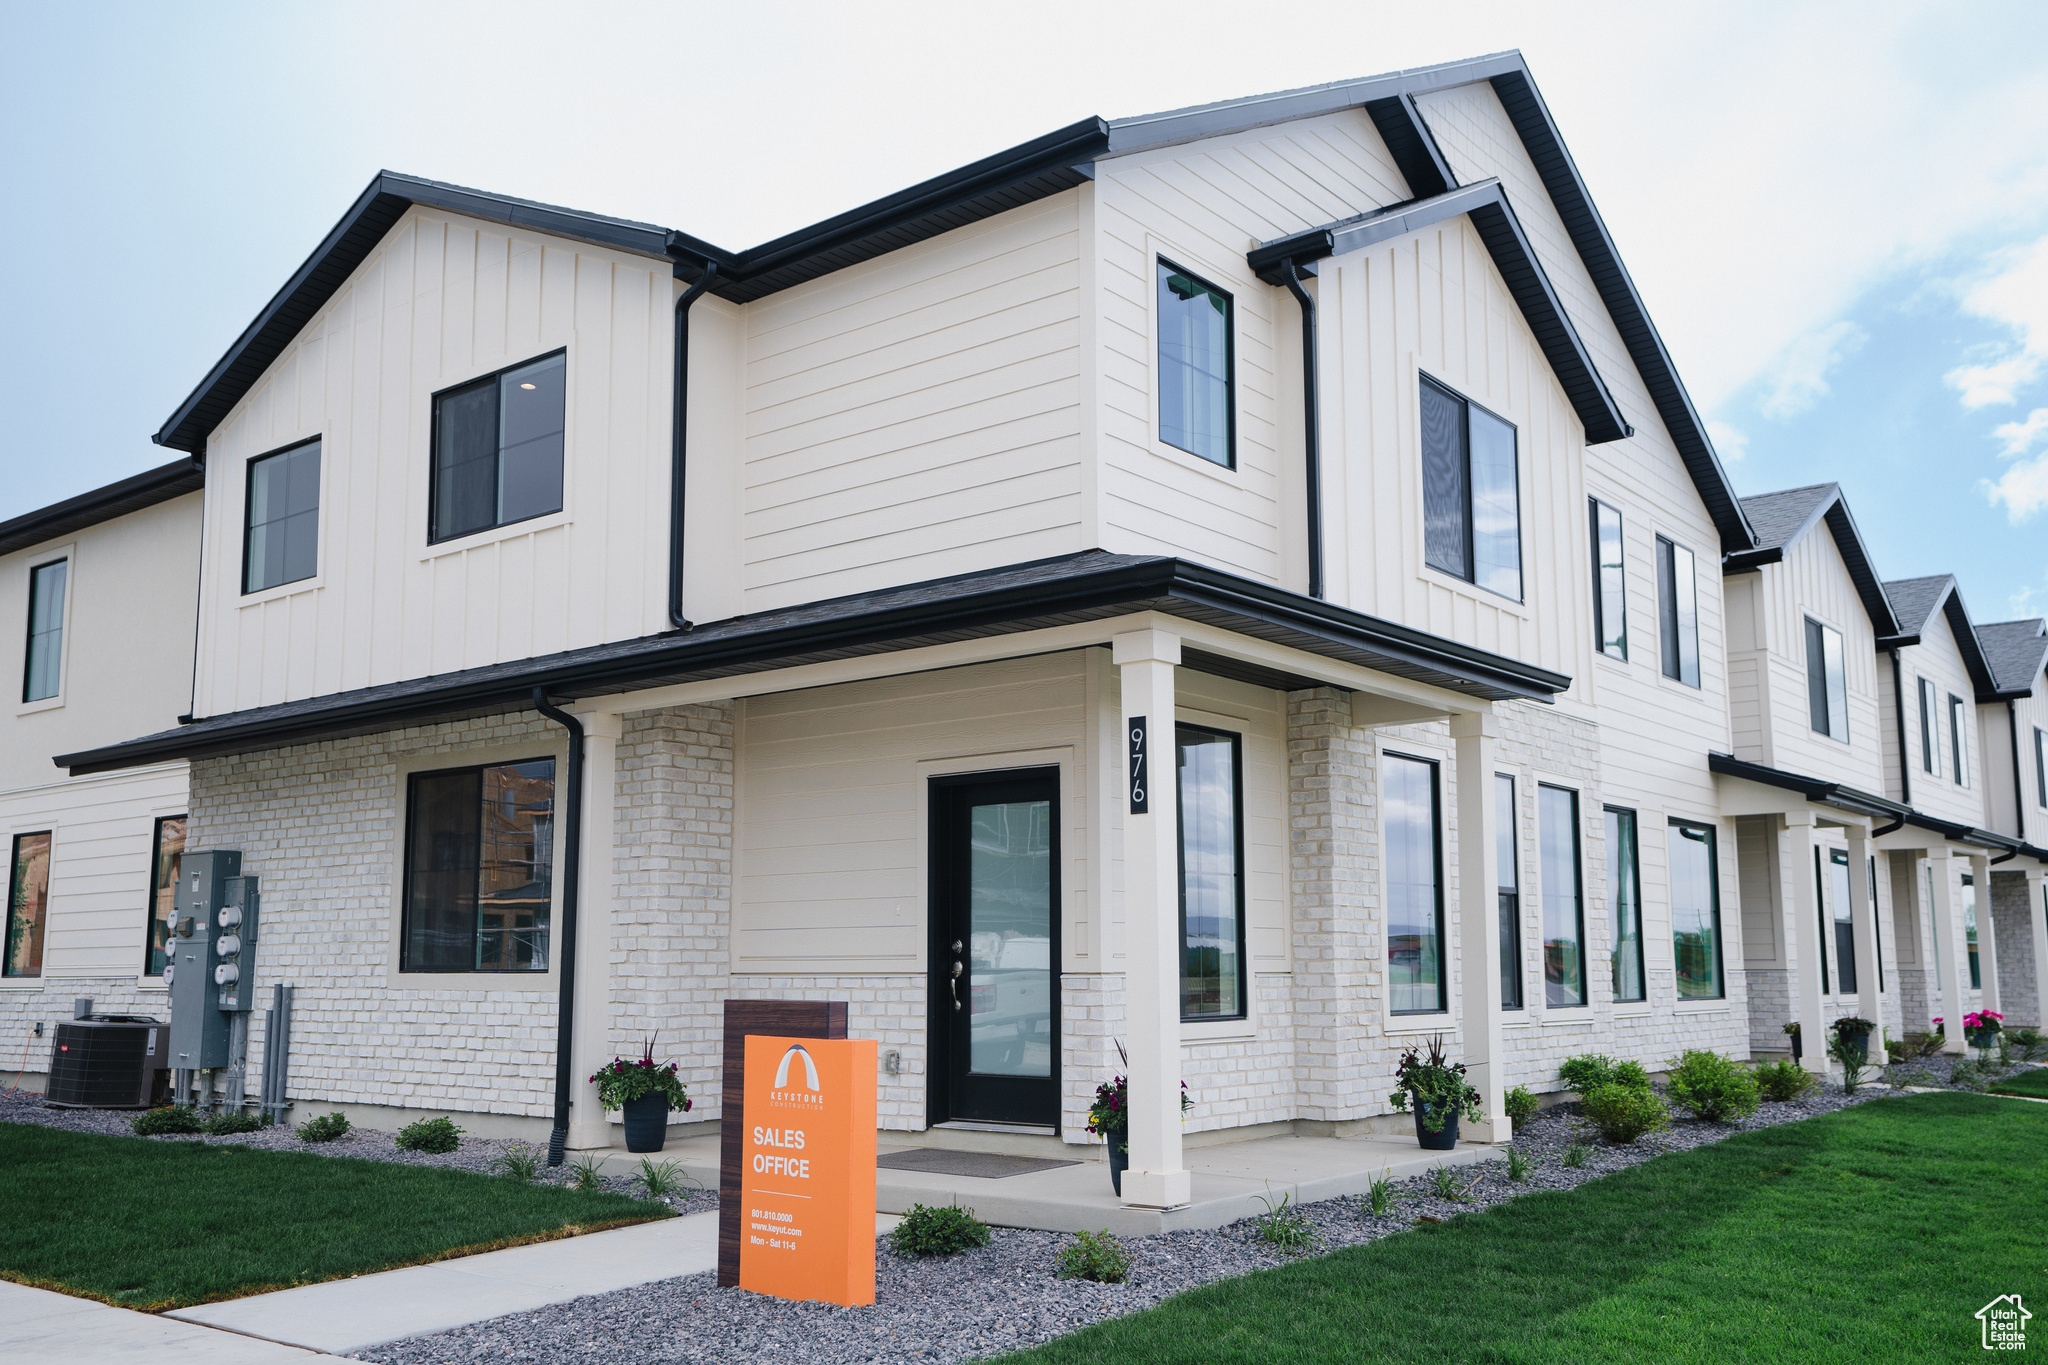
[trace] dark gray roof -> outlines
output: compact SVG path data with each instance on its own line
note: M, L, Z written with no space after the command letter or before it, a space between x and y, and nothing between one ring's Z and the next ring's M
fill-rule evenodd
M1758 540L1755 549L1732 552L1724 557L1724 570L1738 572L1781 561L1812 528L1826 522L1856 587L1862 603L1880 639L1899 637L1902 631L1893 603L1888 598L1838 484L1830 483L1775 492L1742 499L1740 503Z
M1890 581L1882 584L1891 603L1902 633L1918 636L1924 633L1949 592L1957 585L1953 575L1935 575L1919 578Z
M1880 636L1879 647L1918 643L1934 625L1937 611L1945 618L1963 656L1979 701L1996 700L2015 693L2001 688L1992 671L1979 635L1968 613L1953 575L1935 575L1919 578L1888 582L1882 585L1901 627L1899 636L1889 640Z
M1977 626L1977 633L2000 691L2014 692L2031 691L2048 669L2048 622L2039 617Z
M732 676L1149 611L1166 613L1477 698L1548 700L1571 685L1566 676L1180 559L1092 551L717 622L695 628L216 716L121 744L56 757L74 776L178 758L245 752L322 738L378 731L425 719L501 713L529 707L535 686L563 700ZM1315 680L1191 652L1183 660L1191 667L1279 687L1315 686Z
M204 485L203 469L191 459L181 459L0 523L0 554L5 554L61 538L76 531L197 491Z

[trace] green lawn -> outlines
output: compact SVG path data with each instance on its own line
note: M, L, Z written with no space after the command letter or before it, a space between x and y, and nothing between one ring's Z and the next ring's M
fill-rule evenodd
M2048 1099L2048 1069L2032 1069L1995 1081L1991 1087L1993 1093L2011 1094L2035 1098Z
M0 1123L0 1277L143 1309L165 1309L442 1258L451 1252L548 1239L568 1231L671 1216L668 1207L615 1194L575 1191L452 1170L230 1146L79 1134L33 1126Z
M2002 1293L2048 1298L2048 1261L2040 1237L2048 1222L2048 1108L1952 1092L1887 1099L1657 1159L1568 1192L1546 1192L1354 1249L1194 1290L1143 1313L1101 1324L1011 1359L1036 1365L1075 1363L1396 1362L1796 1362L1957 1361L1980 1355L1978 1309Z

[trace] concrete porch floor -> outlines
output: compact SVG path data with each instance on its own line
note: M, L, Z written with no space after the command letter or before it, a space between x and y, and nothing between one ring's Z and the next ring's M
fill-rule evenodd
M884 1169L877 1172L877 1211L886 1214L903 1214L914 1204L959 1204L993 1225L1065 1232L1106 1229L1123 1237L1221 1226L1267 1211L1263 1198L1277 1204L1284 1193L1297 1204L1362 1193L1383 1173L1399 1179L1423 1174L1437 1166L1470 1164L1501 1157L1491 1144L1463 1143L1451 1152L1424 1152L1412 1138L1274 1136L1188 1148L1184 1158L1193 1176L1193 1201L1182 1209L1160 1210L1123 1207L1113 1192L1102 1145L1065 1146L1060 1156L1079 1164L995 1179ZM704 1135L671 1142L650 1160L671 1162L708 1188L717 1188L718 1138ZM606 1175L630 1176L643 1158L620 1147L602 1153ZM883 1133L877 1155L929 1147L923 1135ZM966 1150L997 1151L1008 1145L995 1141L979 1146L962 1134L943 1145Z

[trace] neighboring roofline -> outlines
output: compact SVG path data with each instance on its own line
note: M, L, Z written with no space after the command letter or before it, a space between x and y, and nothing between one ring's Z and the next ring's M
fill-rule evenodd
M191 459L181 459L16 517L0 523L0 555L9 554L67 536L79 530L151 507L203 488L204 470Z
M1913 813L1909 806L1844 784L1798 774L1716 752L1709 752L1708 763L1710 772L1797 793L1810 802L1827 805L1860 814L1890 819L1911 818Z
M1976 694L1974 700L1980 703L2024 697L2031 693L2032 687L2017 690L2000 687L1960 594L1959 585L1953 574L1924 576L1924 578L1939 577L1945 581L1925 619L1914 626L1918 633L1909 635L1904 632L1905 623L1901 622L1901 635L1881 638L1876 643L1880 650L1923 642L1927 622L1939 611L1946 620L1962 654ZM1917 580L1891 580L1894 584Z
M1824 519L1850 572L1861 601L1880 640L1898 639L1903 631L1875 568L1838 483L1809 486L1826 488L1831 491L1816 503L1797 529L1775 546L1734 552L1724 556L1724 572L1740 572L1778 562ZM1805 490L1793 489L1757 496L1766 497Z
M1489 700L1549 700L1572 684L1569 677L1186 561L1088 552L699 626L689 633L670 633L217 716L129 742L61 755L54 761L77 776L161 761L241 752L377 730L429 718L498 713L527 708L536 685L566 700L743 674L1153 610L1216 625L1311 653Z
M2036 650L2034 662L2027 674L2027 683L2024 693L2014 688L2006 688L2004 696L2010 700L2031 694L2044 672L2048 672L2048 634L2033 636L2036 643ZM2011 621L1988 623L1977 627L1981 644L1983 632L2005 626L2018 625L2040 625L2040 618L2018 618ZM1997 671L1994 667L1994 677Z
M1584 427L1589 445L1619 440L1633 434L1566 312L1497 179L1487 179L1420 200L1414 200L1265 243L1247 254L1248 265L1270 284L1284 282L1275 269L1287 259L1302 264L1355 251L1460 216L1469 217Z

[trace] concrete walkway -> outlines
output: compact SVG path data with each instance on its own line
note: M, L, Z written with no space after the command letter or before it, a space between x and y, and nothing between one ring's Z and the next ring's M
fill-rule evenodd
M329 1357L304 1349L106 1305L95 1301L0 1281L0 1360L16 1365L302 1365Z

